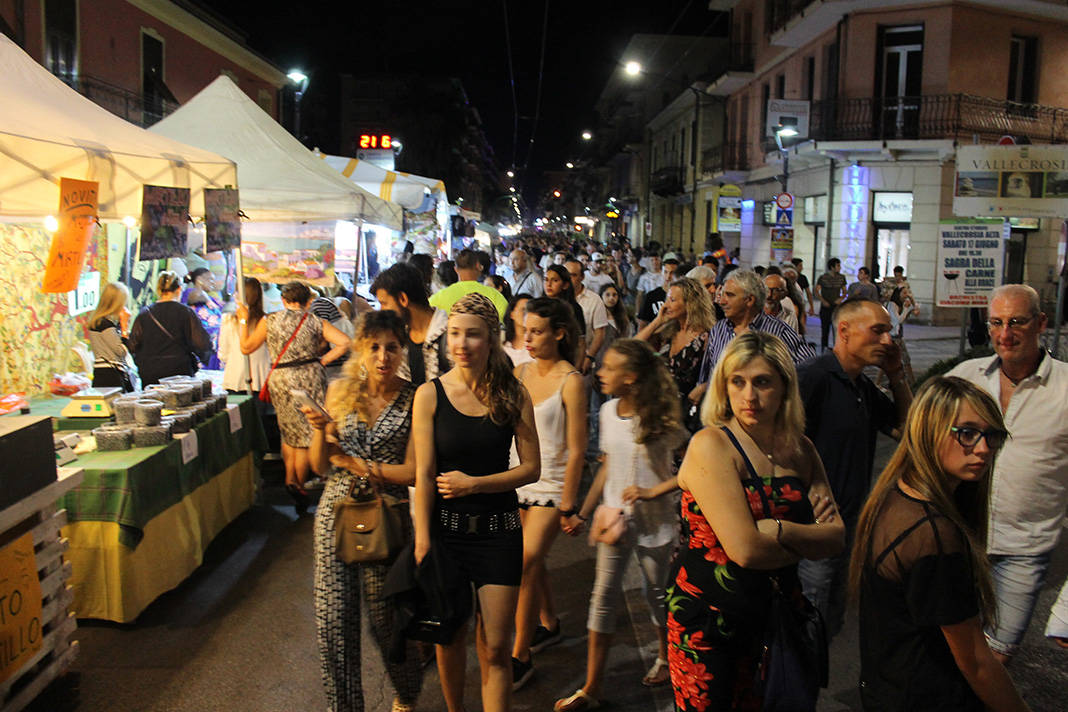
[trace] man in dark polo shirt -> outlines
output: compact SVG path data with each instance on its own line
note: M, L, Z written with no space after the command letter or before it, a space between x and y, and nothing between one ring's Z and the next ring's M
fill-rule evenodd
M846 278L841 273L841 261L837 258L831 258L827 263L827 271L816 280L816 295L820 301L821 339L822 352L828 349L828 340L833 321L833 313L838 304L842 302L846 294Z
M913 396L904 376L899 348L892 340L889 314L879 303L862 299L846 301L836 309L833 318L837 339L833 349L802 364L798 370L799 386L806 417L806 435L814 444L823 462L839 510L847 529L847 548L840 556L817 561L803 560L798 568L805 594L822 613L830 637L840 630L845 607L845 591L850 548L858 516L870 490L877 431L890 432L904 423ZM893 393L892 400L861 372L867 366L877 366L887 374Z

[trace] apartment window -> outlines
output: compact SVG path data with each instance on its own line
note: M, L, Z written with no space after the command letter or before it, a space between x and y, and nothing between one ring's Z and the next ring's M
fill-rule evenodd
M761 89L761 136L768 136L766 129L767 125L768 104L770 99L770 84L764 83Z
M838 95L838 54L839 52L837 43L830 43L824 47L824 58L823 65L824 69L822 73L823 81L821 92L822 99L836 99Z
M810 101L814 100L815 68L815 56L810 56L804 59L803 70L803 90L802 99Z
M45 66L52 74L69 83L73 82L77 77L77 11L76 0L49 0L44 3L45 35Z
M1032 37L1012 36L1010 44L1009 78L1007 96L1008 101L1031 104L1037 101L1037 38Z
M778 74L775 80L775 95L777 99L785 99L786 85L786 79L784 74Z

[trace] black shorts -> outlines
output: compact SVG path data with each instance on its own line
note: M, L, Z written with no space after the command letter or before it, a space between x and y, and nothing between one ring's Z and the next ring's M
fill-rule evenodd
M520 586L523 568L523 541L521 529L496 533L470 534L445 531L439 529L435 534L458 566L462 575L478 587L486 585Z

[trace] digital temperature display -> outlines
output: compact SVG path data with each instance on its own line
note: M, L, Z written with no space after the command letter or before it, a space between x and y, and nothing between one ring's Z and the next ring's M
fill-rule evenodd
M391 149L393 146L393 139L391 135L387 134L362 134L359 138L359 147L362 149Z

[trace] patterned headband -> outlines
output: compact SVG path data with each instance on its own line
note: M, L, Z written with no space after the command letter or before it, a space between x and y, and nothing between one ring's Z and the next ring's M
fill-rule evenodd
M479 293L470 293L454 303L449 314L470 314L481 318L486 322L491 334L501 325L498 311L489 298Z

